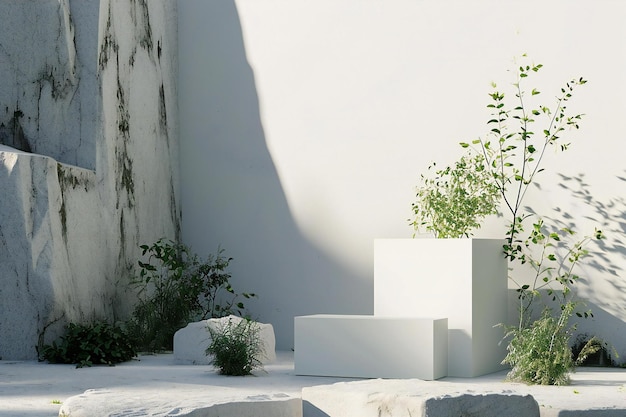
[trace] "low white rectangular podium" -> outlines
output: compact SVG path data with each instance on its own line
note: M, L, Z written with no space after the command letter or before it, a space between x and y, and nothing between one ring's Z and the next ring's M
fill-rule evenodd
M361 315L311 315L295 317L295 341L294 352L295 374L300 375L376 378L416 378L426 380L434 380L447 375L448 347L448 333L447 318L382 317Z

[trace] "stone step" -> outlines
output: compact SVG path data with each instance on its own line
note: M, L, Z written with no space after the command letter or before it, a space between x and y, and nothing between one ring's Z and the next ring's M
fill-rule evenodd
M458 384L436 383L413 379L407 380L386 380L379 379L351 382L346 382L302 388L303 417L414 417L418 416L439 417L540 417L538 402L530 395L523 395L507 390L493 391L485 390L463 389Z

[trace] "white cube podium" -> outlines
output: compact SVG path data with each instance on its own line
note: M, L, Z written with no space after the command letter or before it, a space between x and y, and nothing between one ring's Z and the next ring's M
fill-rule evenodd
M448 317L449 339L448 375L458 377L473 377L505 369L501 362L507 353L505 343L500 344L504 333L498 324L507 322L507 263L503 253L504 240L498 239L376 239L375 244L374 283L374 316Z
M426 380L434 380L447 375L447 359L448 329L447 318L386 317L351 315L325 315L297 316L294 321L295 331L294 362L296 375L377 378L416 378Z

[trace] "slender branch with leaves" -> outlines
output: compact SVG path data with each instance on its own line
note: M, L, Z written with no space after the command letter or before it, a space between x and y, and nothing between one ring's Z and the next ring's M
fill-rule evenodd
M576 307L577 302L573 301L572 287L581 277L574 271L583 258L589 255L588 245L593 241L603 239L605 235L597 228L592 235L585 236L572 244L564 243L563 239L573 237L576 233L567 227L553 232L547 232L543 219L539 219L533 224L532 231L524 242L524 261L533 268L534 275L531 284L523 284L510 277L512 281L516 284L520 302L518 328L521 329L528 326L529 320L533 316L531 308L534 304L534 300L544 291L551 300L561 306L561 312L566 304L571 304ZM589 311L582 312L576 311L577 316L586 318L594 315ZM532 255L538 251L538 255Z
M592 314L588 311L577 311L580 303L574 300L572 287L580 278L575 271L583 258L589 254L587 247L592 241L605 238L600 230L573 242L575 232L569 228L556 229L545 224L544 220L524 205L526 195L531 186L538 186L538 180L544 169L547 150L566 151L570 145L566 138L567 130L578 129L584 114L568 112L567 106L576 89L588 82L583 77L573 78L562 87L550 106L541 103L542 94L538 89L525 87L529 78L541 70L542 64L522 64L516 70L513 106L507 106L507 96L493 84L489 105L488 133L485 137L459 144L468 152L454 165L435 171L435 177L422 177L422 184L417 193L418 201L412 205L415 216L412 224L416 231L421 227L434 232L437 237L456 237L469 236L472 230L479 227L484 218L501 210L504 217L509 218L505 235L504 255L508 261L531 267L532 275L523 279L509 277L516 285L520 304L518 325L506 328L510 340L505 361L513 367L510 376L527 382L557 384L567 382L567 374L574 365L568 345L572 329L568 323L573 314L586 317ZM532 310L543 291L560 307L556 315L549 306L544 305L542 314L538 320ZM464 169L474 169L475 175L469 177L464 173ZM529 234L525 238L525 228L531 225ZM524 268L510 269L516 273Z
M527 192L531 185L537 185L537 175L546 169L541 165L548 147L555 147L561 151L567 150L570 144L561 135L569 128L579 129L579 123L584 114L568 115L566 106L576 88L588 82L581 77L572 79L561 88L552 108L542 104L528 110L528 93L532 98L542 93L534 87L529 93L523 86L528 77L540 71L543 65L519 65L516 81L514 85L516 106L508 109L505 105L505 94L497 90L497 85L493 82L494 91L489 94L492 102L486 106L490 111L490 118L487 123L491 128L486 137L474 140L471 144L462 142L461 146L465 148L473 147L484 158L510 217L510 223L507 229L505 252L510 262L520 256L524 262L523 243L519 236L523 231L523 221L532 214L522 212L522 205ZM535 134L535 126L541 119L545 124L540 135Z
M586 318L593 314L589 311L577 311L580 303L573 298L572 287L580 278L575 270L583 258L589 254L587 247L591 241L605 237L597 228L593 234L571 243L575 232L569 228L554 230L533 212L524 209L523 203L530 187L537 185L539 174L544 171L543 162L548 148L553 147L558 151L566 151L571 144L562 137L568 129L578 129L583 114L568 114L567 105L575 90L588 82L581 77L572 79L562 87L552 108L541 104L534 106L528 103L542 93L535 88L529 90L523 87L528 77L538 72L543 65L519 65L515 84L515 108L506 108L505 94L496 90L495 84L488 107L491 112L488 124L491 128L487 136L470 143L460 143L465 148L472 148L485 158L510 220L507 230L504 253L509 262L515 261L530 266L533 272L531 279L526 285L512 276L508 277L516 284L520 303L518 326L507 327L508 352L503 362L513 366L508 378L529 383L550 384L563 384L569 381L568 375L575 365L569 344L575 326L568 324L573 314ZM533 308L543 291L560 307L556 313L545 304L540 317L536 320ZM532 226L527 238L523 238L526 221L532 220ZM540 122L544 124L540 134L534 133Z

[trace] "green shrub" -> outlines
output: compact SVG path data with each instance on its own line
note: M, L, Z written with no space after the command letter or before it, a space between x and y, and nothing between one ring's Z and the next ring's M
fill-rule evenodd
M186 324L193 308L195 292L190 282L184 274L187 254L184 248L164 240L160 240L151 246L145 245L141 247L144 255L149 254L146 262L138 261L140 268L140 275L131 285L139 289L138 294L139 299L128 324L138 350L147 351L172 350L173 340L173 334Z
M500 191L490 170L486 168L484 155L476 153L463 155L454 165L435 171L432 177L421 175L421 185L417 190L417 201L412 206L414 217L412 224L415 230L423 229L434 234L438 238L455 238L468 237L472 230L480 228L483 219L490 215L497 214L500 201ZM433 163L428 170L435 169L437 164Z
M528 327L510 329L508 335L511 339L507 347L508 354L502 363L511 365L512 369L507 376L510 380L529 384L552 385L565 385L569 383L569 375L574 367L574 362L569 344L572 329L567 325L574 308L573 304L569 302L565 307L560 316L555 318L550 310L546 309L540 319L536 320Z
M77 364L77 367L90 366L94 364L101 364L112 365L130 360L137 355L130 337L122 327L115 325L111 325L103 321L99 321L89 324L69 324L66 329L66 333L61 339L59 343L54 342L50 345L43 345L40 354L42 358L50 363L66 363Z
M233 314L243 315L244 304L237 300L240 295L247 299L256 295L249 293L237 294L229 283L231 274L226 271L232 259L223 256L223 250L219 248L217 254L208 256L206 260L202 260L186 246L166 239L161 239L151 245L141 245L142 255L148 259L137 261L140 268L139 277L130 284L138 291L139 298L128 325L138 349L148 351L172 350L174 333L191 321L213 317L221 317Z
M212 364L218 368L221 374L227 375L238 376L249 375L253 370L262 368L262 364L260 358L263 353L262 341L260 337L260 326L258 323L248 319L243 319L237 323L230 319L226 323L215 329L208 327L209 332L212 340L206 351L207 355L213 355Z

